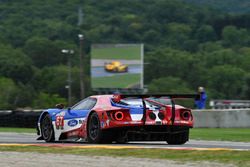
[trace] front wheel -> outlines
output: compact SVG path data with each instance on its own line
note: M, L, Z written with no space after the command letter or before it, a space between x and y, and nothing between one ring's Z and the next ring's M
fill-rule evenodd
M48 115L50 114L48 114L44 116L41 122L41 132L43 139L47 142L52 142L56 139L54 137L54 133L51 117Z
M188 130L178 133L169 134L167 137L166 142L170 145L180 145L186 143L189 139L189 128Z

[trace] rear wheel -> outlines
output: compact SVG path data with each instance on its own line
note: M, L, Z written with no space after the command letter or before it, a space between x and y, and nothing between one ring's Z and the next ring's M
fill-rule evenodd
M178 133L169 134L166 140L168 144L173 145L180 145L186 143L189 139L189 128L188 130Z
M88 129L87 128L88 132L88 141L91 143L99 143L101 138L101 134L100 123L98 116L96 113L92 113L90 116L88 123L88 127L87 125Z
M128 72L128 67L126 67L124 71L127 72Z
M47 142L53 142L54 140L54 133L51 117L48 115L50 114L46 114L43 118L41 122L41 133L43 137L43 139Z
M112 133L109 132L111 131L103 131L100 126L100 122L97 113L93 112L89 117L87 129L88 135L88 142L93 143L110 143L112 142L112 138L111 137Z

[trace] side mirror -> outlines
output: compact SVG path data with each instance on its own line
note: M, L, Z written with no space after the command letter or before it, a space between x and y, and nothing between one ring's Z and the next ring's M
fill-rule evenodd
M61 104L56 104L56 106L55 107L59 109L62 109L66 106L64 104L60 103Z

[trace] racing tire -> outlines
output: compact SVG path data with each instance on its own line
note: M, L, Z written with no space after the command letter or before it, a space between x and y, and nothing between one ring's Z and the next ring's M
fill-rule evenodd
M126 67L124 71L124 72L128 72L128 67Z
M112 143L111 133L109 131L105 131L101 129L99 117L98 117L97 113L94 112L89 116L87 128L87 139L89 143L97 144L98 143Z
M171 134L168 135L166 141L169 145L178 145L185 144L189 139L189 129L183 132Z
M47 142L53 142L55 140L53 127L51 117L50 118L49 114L46 114L43 118L41 122L41 132L43 139Z

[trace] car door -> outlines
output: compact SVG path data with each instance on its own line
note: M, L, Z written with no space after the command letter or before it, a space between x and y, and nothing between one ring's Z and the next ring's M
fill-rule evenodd
M86 98L69 109L68 110L65 116L65 125L67 125L69 127L76 127L76 128L80 127L82 123L86 118L88 114L95 105L97 101L97 99L93 98Z

